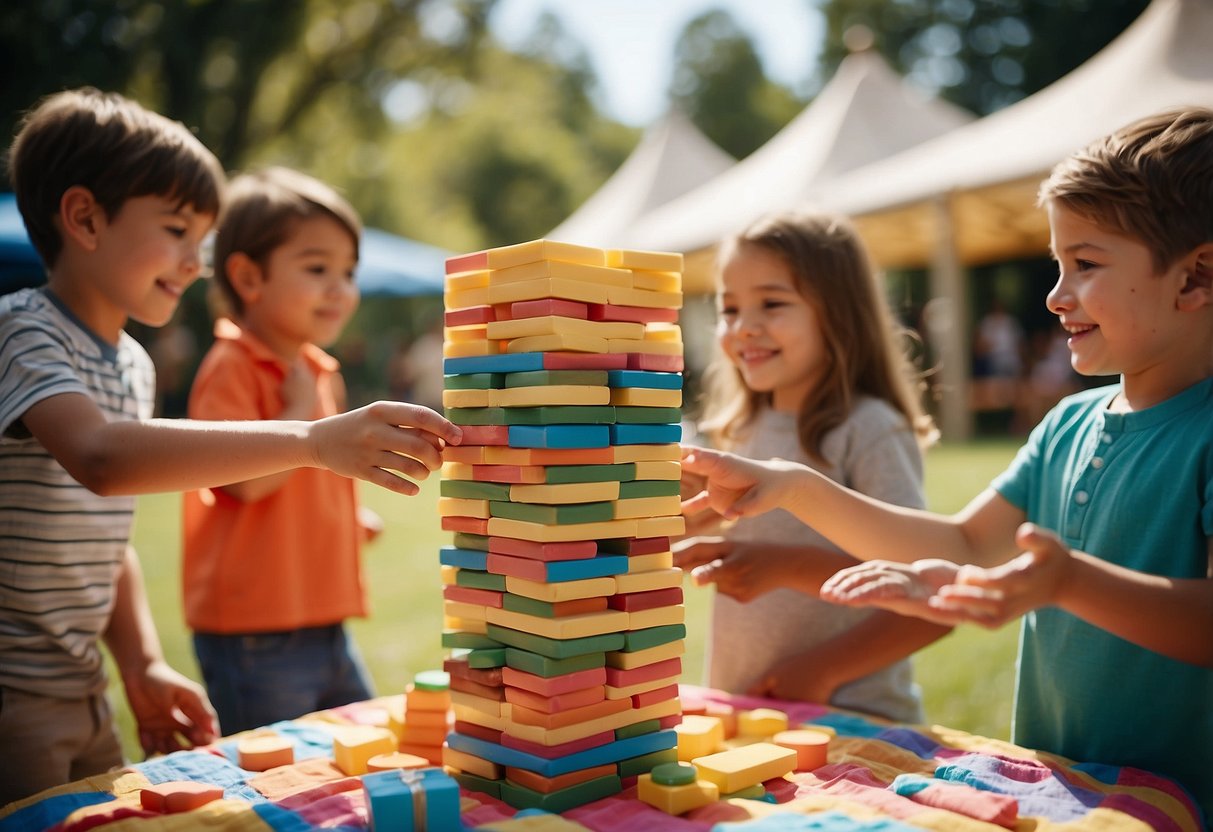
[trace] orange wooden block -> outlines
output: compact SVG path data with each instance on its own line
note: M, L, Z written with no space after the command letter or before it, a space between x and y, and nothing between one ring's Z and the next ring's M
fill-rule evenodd
M288 738L275 734L250 735L237 741L238 765L248 771L264 771L284 765L294 764L294 745Z
M407 715L415 711L429 711L446 712L450 706L450 699L449 690L424 690L415 688L411 683L406 689L405 695L406 705L406 724L409 720Z
M424 746L406 743L402 743L399 750L402 753L423 758L427 760L433 766L442 766L442 746Z
M150 811L169 813L187 812L222 798L224 791L222 787L193 781L170 781L150 786L141 790L140 801L143 808Z
M812 771L827 764L829 747L831 738L828 733L810 729L792 729L775 734L772 741L777 745L794 750L797 755L795 771Z
M525 769L510 767L505 768L505 776L512 782L541 793L546 794L604 776L616 773L617 764L607 764L551 777L547 777Z
M549 729L553 729L586 723L599 718L629 710L632 708L630 699L610 700L604 699L591 704L554 713L547 713L517 705L512 707L511 718L520 725L531 725Z

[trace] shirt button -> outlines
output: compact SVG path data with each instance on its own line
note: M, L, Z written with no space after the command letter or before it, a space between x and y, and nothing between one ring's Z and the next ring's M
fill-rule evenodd
M1112 439L1111 434L1105 432L1100 435L1100 441L1104 443L1111 443Z
M1075 495L1074 499L1077 504L1081 505L1085 505L1089 500L1089 496L1087 492L1083 491L1078 491Z
M1091 466L1096 469L1099 469L1103 467L1104 461L1101 457L1094 457L1091 461Z

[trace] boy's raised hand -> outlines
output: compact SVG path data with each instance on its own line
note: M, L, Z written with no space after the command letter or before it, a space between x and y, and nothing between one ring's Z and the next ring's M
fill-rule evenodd
M703 490L683 502L682 507L684 515L690 515L709 507L727 519L756 515L780 507L780 488L785 474L804 467L783 460L755 461L726 452L696 447L683 447L682 470L704 478Z
M442 465L441 450L446 444L459 444L463 435L459 428L431 409L401 402L379 401L361 408L309 423L307 428L314 466L327 468L344 476L366 480L398 493L413 496L420 490L415 481L424 480Z

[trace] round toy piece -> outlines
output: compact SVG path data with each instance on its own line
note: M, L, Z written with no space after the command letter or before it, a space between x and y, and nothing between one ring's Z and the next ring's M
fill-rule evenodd
M779 732L773 738L773 742L777 745L794 750L797 754L796 771L811 771L826 765L831 737L828 732L810 729L796 729Z
M650 773L654 783L667 786L678 786L693 783L698 779L698 773L695 766L687 763L679 762L672 762L658 765L653 768Z
M427 670L419 672L415 675L413 680L414 688L418 690L443 691L449 689L449 682L450 678L447 672L440 670Z

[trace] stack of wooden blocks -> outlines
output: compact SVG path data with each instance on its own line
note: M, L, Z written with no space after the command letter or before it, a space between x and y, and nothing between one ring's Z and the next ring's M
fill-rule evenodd
M541 240L449 259L447 263L444 363L446 415L464 430L463 444L445 449L439 509L444 529L454 532L454 545L442 548L445 644L455 722L442 760L464 787L491 794L514 806L559 812L617 792L657 765L677 760L678 687L685 633L680 570L673 568L669 537L683 533L679 499L682 344L677 318L681 302L681 254L611 251Z

